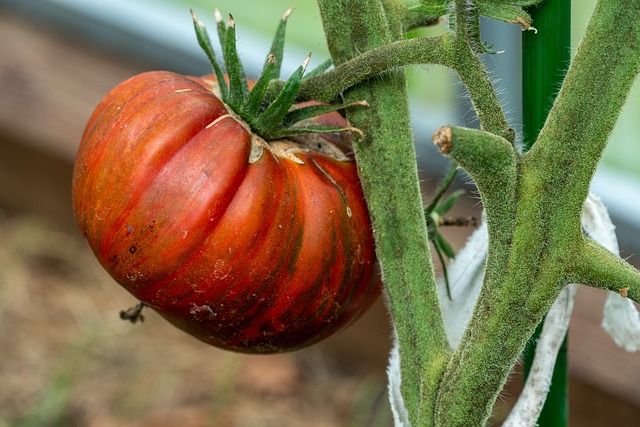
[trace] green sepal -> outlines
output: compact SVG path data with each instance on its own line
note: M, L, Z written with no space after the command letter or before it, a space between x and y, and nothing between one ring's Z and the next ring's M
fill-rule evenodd
M236 111L240 111L247 98L249 92L245 73L237 52L235 25L232 14L230 14L224 42L224 57L225 65L229 81L229 95L227 100L227 104Z
M441 216L445 214L450 211L458 200L465 192L465 191L461 189L457 190L436 206L434 212Z
M351 132L355 132L361 137L363 136L362 131L356 128L348 126L338 126L316 125L309 125L307 126L302 126L279 129L270 134L269 135L270 139L278 139L297 135L319 133L330 133Z
M328 113L345 109L346 108L354 106L369 106L369 104L364 101L357 101L352 103L344 104L314 105L297 108L288 112L283 119L283 127L287 127L293 125L299 121L318 116Z
M222 15L218 9L216 9L215 12L215 17L217 25L217 31L220 44L223 46L225 45L225 41L227 29L226 23L224 21Z
M306 73L304 77L303 76L303 80L323 74L326 71L333 65L331 58L329 58L321 63L312 70Z
M299 122L319 115L357 105L367 105L363 101L345 104L311 106L292 109L309 61L310 55L290 77L276 94L269 92L270 83L275 80L280 73L284 48L286 22L293 9L289 9L285 12L279 24L261 75L250 91L246 76L237 52L235 23L231 14L226 25L219 11L215 12L218 34L221 44L225 70L227 74L226 78L216 56L204 24L192 13L197 37L200 45L211 62L218 80L223 102L251 127L254 132L267 140L302 134L352 131L362 134L360 130L350 127L325 126ZM319 75L333 64L329 59L317 67L311 74Z
M267 108L267 109L258 116L253 124L257 132L264 137L271 134L278 126L289 111L294 102L302 80L303 75L310 58L310 54L302 65L290 76L285 85L276 98Z
M198 42L208 58L211 64L217 79L223 99L226 98L228 89L224 79L224 75L215 55L215 52L206 28L201 20L200 20L192 9L191 13Z
M270 54L267 58L261 75L249 94L247 102L243 108L243 111L247 117L254 117L259 111L261 107L271 79L270 78L276 65L276 58Z
M287 10L282 17L276 30L270 51L270 55L275 56L275 67L270 77L272 79L279 79L283 60L286 26L288 18L295 8L294 7Z

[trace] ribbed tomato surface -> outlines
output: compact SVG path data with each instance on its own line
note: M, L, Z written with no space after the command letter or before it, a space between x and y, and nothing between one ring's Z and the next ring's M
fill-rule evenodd
M211 345L242 352L265 353L294 350L326 338L358 316L380 292L369 220L353 162L343 135L327 134L267 143L252 134L213 93L217 84L211 77L193 78L167 72L152 72L136 76L116 87L97 107L86 127L76 160L73 178L73 205L78 225L101 264L117 282L176 326ZM343 120L335 112L315 120L329 124Z

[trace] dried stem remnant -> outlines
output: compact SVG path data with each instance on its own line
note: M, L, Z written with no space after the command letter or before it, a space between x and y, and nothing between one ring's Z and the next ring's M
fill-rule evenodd
M450 151L452 138L451 131L451 127L447 126L444 126L437 130L432 138L432 142L436 144L441 152L444 154L446 154Z

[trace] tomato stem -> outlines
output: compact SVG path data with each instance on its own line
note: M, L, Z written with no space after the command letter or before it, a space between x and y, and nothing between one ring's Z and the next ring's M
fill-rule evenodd
M446 66L456 71L466 87L483 129L500 135L514 142L515 135L509 126L500 103L489 78L480 60L467 42L458 40L448 33L437 37L400 40L369 50L339 64L333 69L319 75L303 80L297 97L297 101L314 100L331 102L342 92L366 80L387 72L410 65L425 64L436 64ZM285 83L278 80L270 82L269 93L278 92Z
M582 210L592 176L612 128L632 84L640 69L640 30L636 24L640 18L640 2L629 3L621 0L601 0L597 4L587 31L565 78L562 88L534 145L526 154L515 156L515 177L505 176L505 157L499 153L508 152L508 143L477 131L452 129L436 138L442 151L456 160L472 175L480 190L489 226L489 246L484 283L468 327L442 378L436 408L436 425L480 425L490 416L492 407L513 365L517 360L533 332L561 291L567 284L578 283L609 289L629 283L637 296L640 291L640 273L582 235L581 223Z
M533 19L533 23L537 28L536 32L530 31L524 32L522 36L522 80L523 148L525 152L530 149L545 121L557 93L557 88L561 83L571 58L571 0L547 0L541 4L527 8ZM565 335L563 344L560 348L556 360L550 387L544 404L538 417L538 424L551 427L566 427L568 423L569 402L568 397L568 335ZM537 345L542 329L543 323L541 323L527 345L523 355L525 379L529 376L533 363Z
M397 338L402 372L401 390L412 424L416 426L431 425L437 385L448 358L449 347L440 310L431 258L415 160L415 152L409 117L405 78L402 73L392 72L367 81L344 92L345 101L367 100L372 108L346 110L350 123L364 131L364 139L354 142L354 150L359 169L359 174L371 218L376 240L376 251L381 267ZM338 68L360 54L400 40L401 34L394 26L393 10L384 8L380 0L370 1L350 0L346 1L320 0L319 5L331 55Z

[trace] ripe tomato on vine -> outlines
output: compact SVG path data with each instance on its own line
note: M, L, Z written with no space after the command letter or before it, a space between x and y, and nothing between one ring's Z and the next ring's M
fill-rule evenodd
M78 225L101 264L124 288L179 328L212 345L236 351L255 353L290 351L315 343L342 328L364 311L379 294L380 281L377 269L370 223L351 150L347 122L335 111L344 107L312 104L292 105L307 63L295 72L272 103L265 98L267 85L281 64L274 54L282 50L276 42L266 62L263 76L256 82L247 82L235 52L235 27L231 19L228 27L222 24L227 72L236 74L221 79L220 67L214 61L215 76L191 77L163 71L140 74L118 85L100 103L89 120L78 152L73 177L73 205ZM193 16L198 37L209 57L214 59L203 25ZM287 14L281 23L276 40L282 39Z

